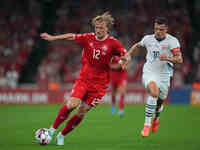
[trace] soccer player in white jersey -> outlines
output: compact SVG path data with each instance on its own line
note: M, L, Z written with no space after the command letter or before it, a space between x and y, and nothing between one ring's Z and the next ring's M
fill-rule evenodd
M145 137L149 136L150 131L152 128L152 132L156 132L159 127L159 118L160 114L163 109L163 100L166 99L170 85L170 79L173 75L173 64L180 63L184 62L181 54L179 41L173 36L167 33L168 29L168 22L166 18L162 17L156 17L154 24L154 34L144 36L141 41L133 45L124 58L123 65L126 66L130 59L135 53L135 52L139 50L143 47L147 50L146 61L144 65L143 70L142 81L144 85L148 92L148 96L146 101L145 116L145 120L144 127L141 133L141 136Z

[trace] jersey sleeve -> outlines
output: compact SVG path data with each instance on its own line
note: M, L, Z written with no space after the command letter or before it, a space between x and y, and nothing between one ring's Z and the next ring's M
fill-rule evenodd
M181 52L180 49L180 45L179 41L175 38L173 38L170 42L170 43L169 47L173 54Z
M169 45L171 50L175 48L180 48L180 44L178 40L175 38L174 38L170 40L170 45Z
M123 56L127 51L118 40L114 40L114 47L115 51L114 54L117 55Z
M84 46L86 42L89 35L86 33L82 34L76 34L74 37L75 42L79 45Z
M148 36L144 36L140 42L138 43L143 47L147 46L146 45L146 43Z

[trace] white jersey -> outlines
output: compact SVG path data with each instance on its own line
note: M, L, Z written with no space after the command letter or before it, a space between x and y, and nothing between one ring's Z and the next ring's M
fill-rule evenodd
M172 49L176 48L180 48L180 44L178 40L173 36L169 34L166 34L166 36L164 40L160 41L156 40L155 36L153 33L152 35L148 35L144 36L142 40L139 43L141 46L146 48L147 52L146 59L146 63L144 64L143 71L145 73L154 73L160 76L172 76L173 74L173 63L172 63L168 61L160 61L159 56L163 53L167 54L169 56L173 56L172 51Z

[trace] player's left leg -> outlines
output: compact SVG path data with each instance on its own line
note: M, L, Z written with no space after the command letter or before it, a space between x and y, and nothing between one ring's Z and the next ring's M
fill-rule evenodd
M125 97L126 89L126 85L122 85L122 84L118 87L117 91L118 91L120 95L119 108L118 114L119 116L123 116L124 114L124 105Z
M159 126L159 122L160 114L163 110L163 100L159 98L158 98L157 102L156 113L155 111L155 116L152 122L152 132L156 132L158 130Z
M83 118L87 112L91 109L91 106L85 103L86 102L81 102L80 106L79 106L77 111L71 118L67 123L66 125L61 132L57 135L56 139L57 143L57 145L64 145L64 136L71 132L76 126L78 126L83 119Z
M63 130L59 133L56 139L57 139L57 145L64 145L64 136L71 132L75 127L79 125L85 115L91 108L96 106L105 94L106 93L106 89L99 89L94 91L94 88L87 90L87 94L84 96L78 109L77 113L75 113L67 123Z

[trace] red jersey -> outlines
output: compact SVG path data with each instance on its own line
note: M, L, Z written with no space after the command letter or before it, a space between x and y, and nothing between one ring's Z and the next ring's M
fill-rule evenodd
M75 35L74 40L75 38L76 43L83 47L82 60L82 64L83 64L81 69L79 78L77 78L83 80L90 85L94 86L99 86L103 88L107 88L108 87L109 79L109 72L110 68L109 66L111 59L114 55L124 55L126 51L122 46L120 42L111 36L107 36L104 40L98 40L95 35L94 33L87 33L83 34L79 34Z

